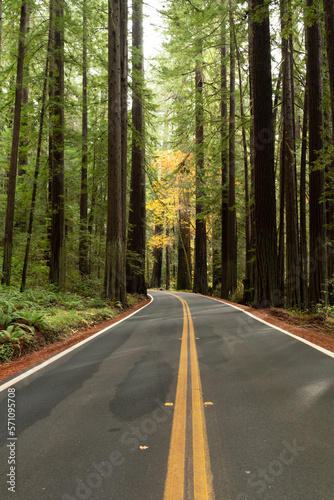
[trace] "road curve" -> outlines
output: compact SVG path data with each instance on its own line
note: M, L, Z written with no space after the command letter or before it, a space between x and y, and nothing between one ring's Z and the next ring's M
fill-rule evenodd
M334 358L226 304L198 295L182 293L151 292L155 300L132 316L18 382L16 376L0 385L0 499L35 500L54 499L139 500L193 499L198 500L272 500L334 500Z

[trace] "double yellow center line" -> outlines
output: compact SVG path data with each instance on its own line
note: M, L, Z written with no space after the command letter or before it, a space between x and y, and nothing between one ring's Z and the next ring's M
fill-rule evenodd
M212 477L204 411L204 406L198 359L197 354L193 322L188 304L184 299L176 295L170 294L182 301L184 318L182 340L174 413L168 463L167 475L164 496L164 500L184 500L188 495L195 500L214 500L214 493L212 483ZM192 457L192 478L190 482L185 472L190 470L189 464L187 460L188 456ZM188 418L191 411L191 425ZM187 491L185 496L186 483Z

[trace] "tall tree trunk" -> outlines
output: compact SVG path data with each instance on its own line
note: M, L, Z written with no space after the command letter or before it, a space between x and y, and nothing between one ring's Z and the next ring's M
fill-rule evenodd
M53 72L54 98L52 109L52 129L53 141L51 183L51 217L50 282L55 285L61 290L65 288L65 198L64 163L64 44L63 21L63 11L64 5L63 0L54 0L54 15L53 19L54 23Z
M159 247L154 247L153 252L153 260L152 283L152 287L155 288L160 288L161 286L162 261L163 254L163 250L161 246ZM155 225L155 235L159 235L163 232L163 227L159 225Z
M329 73L329 77L331 100L332 126L334 131L334 2L331 0L323 0L324 9L325 13L325 23L326 39L327 57Z
M21 176L25 174L27 169L28 163L28 146L29 142L28 123L27 106L29 102L29 87L27 81L26 81L22 89L22 111L21 120L19 148L18 159L18 175ZM30 37L29 36L30 26L30 9L27 5L26 22L26 38ZM26 76L29 74L29 68L27 64L24 71ZM25 230L25 220L21 225Z
M245 303L246 302L252 303L254 301L255 283L255 218L254 195L255 188L254 171L255 142L254 133L254 108L253 104L254 96L254 92L253 71L249 70L249 85L250 107L251 120L250 135L250 200L249 205L250 227L250 244L249 259L248 263L249 267L249 284L246 280L246 286L248 291ZM252 15L248 15L248 44L249 48L248 53L249 67L252 68L253 52L253 22ZM251 12L252 6L252 0L248 0L249 12Z
M196 131L196 218L195 241L195 261L193 291L196 293L208 294L207 271L207 252L206 229L206 222L203 213L204 209L201 200L203 196L204 176L204 120L203 97L203 75L202 62L198 62L196 67L195 74L195 109ZM202 55L202 50L199 54Z
M146 215L145 202L145 151L143 93L144 87L144 66L143 43L143 0L133 0L133 22L132 26L133 46L133 78L132 115L132 159L131 182L128 239L127 287L129 293L147 294L145 275L145 219Z
M304 98L302 134L301 156L300 173L300 241L301 263L301 295L302 307L306 307L308 303L308 272L307 235L306 212L306 176L307 154L307 143L308 121L308 94L307 85L306 85ZM306 81L309 79L306 76Z
M108 201L105 272L105 294L107 298L119 300L124 305L126 301L125 260L125 249L123 245L123 212L125 208L122 204L122 174L121 117L121 77L120 0L108 0L108 7L108 121Z
M87 1L83 0L83 29L82 52L83 59L82 64L82 145L81 174L80 207L80 222L79 245L79 272L84 276L89 274L88 241L88 189L87 180L88 158L87 152L88 146L87 142L88 132L88 110L87 73L88 69L87 64Z
M310 165L309 184L309 208L310 226L309 230L310 236L310 267L309 274L310 278L309 289L309 297L311 305L316 305L324 298L322 292L324 283L326 279L326 237L325 226L326 222L325 209L325 205L322 201L325 187L325 177L324 170L317 168L315 164L324 145L323 134L324 123L322 110L323 98L322 73L322 58L321 35L320 19L318 14L318 18L311 24L307 23L306 28L306 48L308 56L308 94L309 116L313 118L309 120L309 161ZM307 6L317 9L317 3L313 0L307 0Z
M250 210L249 178L248 163L248 155L246 133L246 128L244 124L245 120L243 87L240 52L235 31L235 26L233 20L233 27L234 41L238 65L239 90L240 100L240 112L242 123L242 133L243 155L244 171L245 193L245 256L246 260L245 267L245 292L244 301L248 302L250 298L250 291L249 293L251 270L251 260L252 256L251 245L251 230L250 225L251 221Z
M255 296L254 303L256 307L266 307L280 303L278 289L276 216L275 180L274 161L274 142L273 125L270 39L269 16L268 4L263 0L252 0L253 18L253 53L251 69L254 88L253 100L254 116L254 167L255 193L256 257ZM261 19L258 18L261 11Z
M50 259L51 237L51 216L52 182L52 177L54 149L54 135L53 128L54 112L53 108L55 99L55 93L54 70L55 64L54 60L55 54L54 55L55 38L54 15L54 0L50 0L49 9L49 36L50 40L49 63L49 73L48 94L49 104L48 113L49 117L48 156L48 178L47 201L47 207L45 221L46 219L46 233L48 244L48 246L45 250L45 259L50 270Z
M281 124L279 132L279 203L279 218L278 241L278 287L284 295L285 277L285 201L286 197L285 184L285 172L284 163L285 149L284 128L282 122ZM282 108L281 106L281 115L283 115Z
M329 72L329 78L331 101L332 135L333 138L334 124L334 4L332 0L324 0L324 2L326 38L327 56ZM333 281L334 277L334 204L333 200L334 190L334 182L333 175L331 173L329 183L329 192L327 198L327 214L328 238L329 242L328 249L328 277L332 282L329 289L331 303L334 304L334 285ZM331 167L333 173L334 160ZM332 143L334 142L332 138Z
M21 9L19 34L18 51L17 70L15 96L15 104L11 152L8 182L6 218L4 244L3 269L2 284L10 285L13 242L15 199L17 167L20 132L21 111L22 103L22 91L24 68L25 40L26 26L27 3L26 0L22 0Z
M294 101L293 65L292 61L293 49L292 39L291 0L281 0L281 27L283 36L282 41L282 59L283 97L282 101L283 111L283 139L284 143L283 152L283 165L285 182L284 189L286 194L285 198L286 212L286 304L289 307L301 308L300 280L300 266L298 236L297 188L296 162L295 149L295 124Z
M46 58L45 70L43 88L41 102L41 107L39 127L38 141L36 159L34 177L32 195L29 219L26 245L24 261L22 273L21 286L21 293L25 290L30 248L33 227L37 190L37 184L40 166L40 160L42 144L46 102L47 92L47 86L49 67L51 40L51 27L50 25L49 30L48 44Z
M221 29L221 98L220 96L221 104L221 171L222 193L221 221L222 229L221 252L221 298L227 299L229 290L227 277L228 269L228 221L229 217L228 198L228 158L227 139L228 135L227 124L227 95L228 91L227 86L226 36L225 32L226 26L223 21Z
M189 204L186 202L181 204L181 207L179 211L179 227L178 250L178 259L177 282L177 290L191 290L191 246L190 248L191 240L190 231Z
M90 201L90 208L87 225L87 229L89 234L90 240L93 233L94 223L96 228L95 222L96 216L96 203L97 197L96 174L96 165L97 161L96 144L94 144L93 160L92 171L91 192ZM89 250L89 269L92 273L93 265L92 267L93 261L93 247L94 246L90 245Z
M237 256L236 213L235 182L235 104L235 51L233 29L233 19L232 12L233 4L231 0L229 1L230 11L229 17L230 19L230 93L229 126L229 185L228 202L229 206L228 221L228 284L229 294L232 295L236 289L237 283Z
M166 285L166 290L169 290L170 288L170 253L169 236L169 232L170 232L168 227L166 227L166 234L167 244L165 248L166 256L166 277L165 281Z
M127 203L127 172L128 136L128 37L128 0L122 0L121 5L121 24L120 28L121 32L121 140L122 156L121 161L122 165L121 169L122 195L122 207L124 207L122 211L122 245L125 250L127 247L127 213L126 209ZM127 296L125 293L124 300L127 300ZM126 273L126 262L124 268ZM125 275L125 284L127 279Z
M221 214L219 213L214 222L212 230L212 290L216 290L217 286L221 283L221 240L220 236L221 232Z

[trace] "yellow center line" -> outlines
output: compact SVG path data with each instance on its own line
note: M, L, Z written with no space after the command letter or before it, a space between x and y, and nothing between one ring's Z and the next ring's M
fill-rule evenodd
M183 500L184 496L184 482L185 460L186 431L187 389L188 365L188 322L184 304L183 303L184 319L180 359L175 404L172 432L169 454L168 465L168 470L165 488L164 500Z
M190 350L191 370L192 405L193 463L194 491L194 500L206 499L210 500L214 498L214 493L212 483L212 476L207 435L203 400L199 366L196 346L194 328L192 319L188 304L186 304L188 314L189 322Z
M192 434L192 443L188 443L188 447L192 445L194 500L214 500L214 493L212 483L212 476L205 419L202 390L193 323L189 307L184 299L173 294L169 294L177 298L182 302L184 318L180 360L172 431L164 496L164 500L184 500L185 471L186 463L185 457L186 443L187 386L188 372L191 377ZM188 335L189 339L190 363L191 375L188 370Z

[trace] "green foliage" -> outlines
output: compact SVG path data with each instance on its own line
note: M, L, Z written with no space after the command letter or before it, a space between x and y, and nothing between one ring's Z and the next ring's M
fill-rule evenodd
M0 330L0 344L6 344L13 349L1 349L7 356L11 353L11 351L14 355L17 349L20 355L21 354L21 350L24 345L32 341L34 336L34 328L26 325L22 325L14 323L7 326L6 330ZM0 358L2 353L0 352Z
M45 315L35 310L31 310L33 311L26 311L22 313L18 317L19 320L25 324L26 324L31 327L33 327L39 330L39 331L43 331L47 330L48 325L45 318Z
M18 315L15 313L12 314L8 313L0 312L0 327L5 328L6 328L17 319Z
M6 343L2 343L1 345L0 343L0 364L6 363L10 361L14 356L16 351L15 348L13 344Z
M101 321L113 319L119 312L122 306L119 302L102 299L97 289L86 281L85 292L92 292L87 296L77 293L59 292L53 287L44 288L40 287L31 288L22 293L14 286L8 287L0 284L0 363L6 363L15 357L20 356L23 349L38 349L40 345L51 342L56 338L61 338L75 332L81 328L88 327ZM141 299L136 295L127 297L129 306L135 305Z
M232 295L230 299L232 302L239 303L243 303L244 287L242 281L239 280L237 284L237 287L235 291Z
M87 309L83 310L73 309L67 310L64 308L55 307L45 316L48 323L48 331L44 333L47 339L52 339L55 337L60 337L68 333L73 332L81 328L86 327L103 320L108 319L112 319L117 313L117 311L107 307L96 309Z
M25 342L31 339L34 333L34 329L32 327L19 325L20 324L11 324L4 330L0 330L0 343L8 342L19 346L20 344Z

